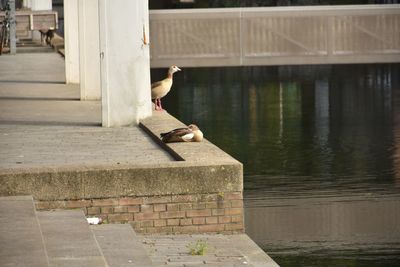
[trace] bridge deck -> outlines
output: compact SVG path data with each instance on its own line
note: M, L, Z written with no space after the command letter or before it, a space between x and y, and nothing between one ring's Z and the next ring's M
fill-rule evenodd
M400 5L366 5L362 6L328 6L294 7L243 8L205 9L155 10L150 12L150 27L151 63L152 67L166 67L173 64L186 67L211 66L238 66L261 65L359 63L400 62Z

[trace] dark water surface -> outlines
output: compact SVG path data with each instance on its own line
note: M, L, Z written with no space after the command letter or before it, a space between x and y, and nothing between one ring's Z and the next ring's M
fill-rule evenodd
M163 102L164 107L172 114L186 123L196 123L203 130L205 137L233 156L244 164L245 180L245 211L246 233L283 267L288 266L400 266L400 64L376 64L372 65L344 65L185 69L175 76L173 89ZM161 77L160 70L153 70L151 78Z

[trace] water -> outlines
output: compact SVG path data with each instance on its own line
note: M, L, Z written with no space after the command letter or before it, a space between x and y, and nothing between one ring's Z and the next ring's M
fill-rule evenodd
M163 102L164 107L172 114L186 123L197 123L207 138L243 163L245 176L245 221L247 234L283 267L288 266L400 266L400 64L378 64L374 65L345 65L305 66L185 69L175 76L173 89ZM152 75L154 79L160 78L166 70L154 70Z

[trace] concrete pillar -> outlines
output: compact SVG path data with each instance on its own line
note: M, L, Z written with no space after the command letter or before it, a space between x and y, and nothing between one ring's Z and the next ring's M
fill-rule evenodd
M121 0L117 1L113 0L100 0L99 12L100 30L101 74L102 102L102 124L106 127L113 127L137 124L140 119L151 115L150 67L150 63L149 46L143 43L143 35L146 34L146 40L149 40L149 31L148 0Z
M98 0L79 0L79 39L80 71L80 84L81 100L101 100L100 70L100 59L99 36Z
M64 35L65 57L65 61L66 83L78 84L80 83L79 48L79 23L78 18L79 14L78 9L78 0L65 0L64 3Z
M50 0L30 0L30 7L33 11L46 10L52 10L52 1ZM32 39L41 42L41 34L37 31L33 31L32 34Z
M23 7L26 8L31 8L32 4L32 0L23 0Z
M31 0L30 2L29 0L32 10L52 10L52 1L50 0Z

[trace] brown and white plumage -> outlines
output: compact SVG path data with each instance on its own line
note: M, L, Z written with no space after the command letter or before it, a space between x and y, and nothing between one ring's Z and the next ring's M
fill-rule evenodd
M187 127L183 128L178 128L173 130L166 133L161 133L160 135L162 139L162 141L166 143L177 142L198 142L202 141L203 137L203 134L197 126L193 124L192 124Z
M155 82L151 84L151 98L155 100L155 109L158 110L162 110L161 99L163 97L169 92L172 86L173 82L173 74L178 71L182 71L176 66L171 66L168 71L167 77L164 79L160 81Z

